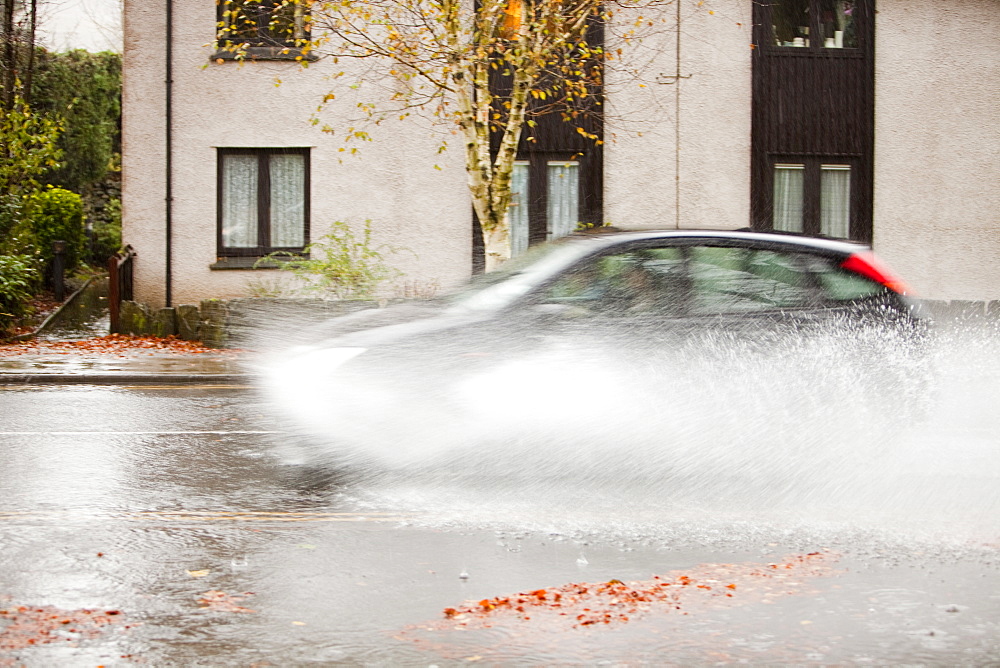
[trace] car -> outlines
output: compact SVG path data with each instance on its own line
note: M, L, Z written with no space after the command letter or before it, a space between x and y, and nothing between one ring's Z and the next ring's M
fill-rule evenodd
M806 405L820 386L865 403L860 380L865 373L878 381L865 389L879 397L894 393L905 400L924 372L921 350L929 326L905 284L864 244L778 233L688 230L607 232L600 229L542 244L444 297L358 312L329 321L313 332L314 340L282 352L264 367L262 387L297 431L330 447L315 452L336 452L341 461L392 464L466 448L469 443L493 438L527 443L544 432L564 431L568 422L588 424L594 411L617 424L625 412L641 423L706 391L699 410L710 414L712 402L758 400L765 381L795 394L783 401Z

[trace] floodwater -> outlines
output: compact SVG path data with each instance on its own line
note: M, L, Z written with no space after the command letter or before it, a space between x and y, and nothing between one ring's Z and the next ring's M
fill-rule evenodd
M680 426L653 420L654 434L622 419L623 400L610 390L593 419L566 438L531 442L532 429L507 439L498 431L478 449L414 454L375 471L285 465L274 449L295 440L252 388L7 387L0 392L0 610L114 611L113 621L88 635L56 627L45 642L13 647L12 618L0 616L0 665L337 665L765 664L986 665L1000 657L1000 413L1000 336L988 325L944 331L933 353L937 379L926 418L901 426L877 399L834 401L851 378L831 379L822 411L796 402L804 387L794 364L773 368L764 385L736 372L700 391L694 375L672 384L689 398L673 415ZM629 603L628 596L670 581L672 598ZM594 592L616 579L633 593L573 599L580 587ZM526 611L480 604L513 597ZM654 436L667 428L676 457ZM614 615L585 625L595 613Z
M108 309L108 278L98 276L90 281L78 291L38 335L39 339L56 341L67 340L77 340L93 336L102 336L108 334L110 323Z

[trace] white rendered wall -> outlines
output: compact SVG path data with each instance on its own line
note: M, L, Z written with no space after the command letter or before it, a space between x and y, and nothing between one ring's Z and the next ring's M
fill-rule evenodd
M1000 300L1000 3L994 0L879 0L876 28L876 96L874 210L874 248L909 282L920 296L933 299Z
M643 60L650 62L635 82L612 66L608 73L609 112L606 123L607 144L605 154L605 221L626 228L739 228L749 225L751 108L751 2L680 0L680 31L677 27L677 4L664 9L664 22L640 48L624 46L628 66ZM677 35L680 39L680 68L677 56Z
M344 157L342 139L325 134L308 122L330 84L323 77L335 70L322 61L304 70L293 62L209 63L215 20L215 3L202 0L174 1L173 116L173 179L172 304L195 303L201 299L248 296L248 281L271 281L279 273L272 270L211 270L216 258L216 147L311 146L311 237L319 238L335 220L358 226L371 219L376 243L407 249L387 258L405 273L405 281L451 285L467 277L471 266L471 208L459 154L437 154L441 135L409 122L391 123L371 130L374 141L360 145L360 155ZM123 168L125 174L124 239L137 249L136 299L160 306L165 300L164 109L163 3L135 0L126 4L125 101ZM338 129L337 108L323 112L323 120Z

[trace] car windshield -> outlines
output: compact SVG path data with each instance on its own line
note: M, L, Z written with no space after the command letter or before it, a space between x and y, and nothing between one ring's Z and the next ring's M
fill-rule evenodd
M586 240L566 238L531 247L526 253L508 261L494 271L474 277L470 282L444 298L453 311L479 311L500 309L510 304L525 294L550 275L571 263L583 254L582 247Z

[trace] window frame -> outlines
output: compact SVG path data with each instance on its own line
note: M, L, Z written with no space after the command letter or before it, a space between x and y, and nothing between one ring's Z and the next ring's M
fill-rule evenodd
M302 254L310 242L311 202L311 167L309 147L217 147L217 182L216 186L217 202L216 232L217 250L217 258L247 257L263 257L276 252L284 252ZM226 247L223 242L224 212L223 186L224 182L225 157L232 155L251 155L257 157L257 245L249 247ZM304 160L303 194L303 244L299 246L270 246L271 230L270 187L270 157L274 155L302 155Z

